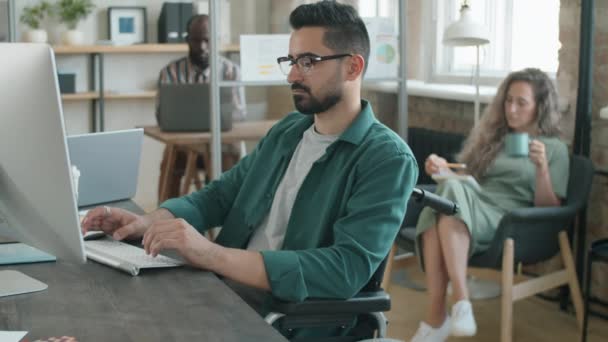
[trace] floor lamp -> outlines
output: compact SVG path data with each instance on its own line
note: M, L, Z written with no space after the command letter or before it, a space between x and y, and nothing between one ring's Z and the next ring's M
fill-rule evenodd
M474 116L474 125L477 125L480 117L479 82L479 71L480 67L479 46L484 45L489 43L488 30L482 25L476 22L473 18L467 0L462 3L460 10L460 16L459 20L449 25L444 32L443 39L444 45L453 46L476 46L476 65L474 83L475 83ZM468 277L467 282L471 299L483 299L494 298L500 295L501 290L499 284L493 281L489 281L472 277Z
M484 45L489 43L488 30L482 25L475 22L470 11L470 7L466 0L462 4L460 10L460 16L459 20L449 25L446 29L443 36L443 44L451 46L476 46L476 67L474 80L476 92L474 106L475 106L474 123L476 125L480 117L479 90L479 71L480 67L479 54L479 46Z

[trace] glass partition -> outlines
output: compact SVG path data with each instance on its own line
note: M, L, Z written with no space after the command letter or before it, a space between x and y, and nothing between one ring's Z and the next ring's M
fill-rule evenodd
M317 2L308 0L210 0L211 25L217 41L224 48L220 55L229 59L240 67L240 78L235 81L228 81L220 77L210 83L214 88L231 87L245 94L246 111L245 122L272 120L279 120L286 114L294 110L290 89L283 74L279 70L276 58L287 55L290 30L289 15L293 9L302 4ZM379 119L404 137L407 126L406 104L403 71L405 46L400 37L404 36L405 29L400 24L405 19L405 0L345 0L337 2L351 4L358 9L367 26L370 37L370 55L367 72L364 78L363 96L370 101ZM214 174L219 175L221 168L221 132L218 125L212 145L212 159ZM386 94L365 90L369 85L390 82L400 85L397 92ZM247 141L246 146L249 152L255 145L256 141ZM217 113L222 112L212 108L211 112L218 120ZM223 104L218 100L214 104L219 107ZM214 44L211 44L212 54L214 53ZM214 22L213 17L222 19Z

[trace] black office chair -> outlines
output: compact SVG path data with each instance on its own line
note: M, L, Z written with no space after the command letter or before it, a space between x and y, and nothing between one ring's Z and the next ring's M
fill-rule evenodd
M590 192L593 175L593 166L589 158L573 155L570 161L570 173L566 201L561 207L534 207L516 209L502 217L490 247L484 252L473 256L469 262L469 266L502 270L502 293L501 342L512 341L512 306L513 302L565 284L569 285L578 323L582 328L583 314L583 304L567 233L580 209L585 207ZM514 285L513 272L518 264L529 265L550 259L558 253L562 254L565 269L537 277ZM412 246L415 244L415 223L417 219L414 215L416 210L421 211L421 207L408 208L407 226L398 234Z
M380 284L386 263L386 258L380 265L366 286L354 297L346 300L338 299L310 299L300 302L288 302L276 299L272 302L271 311L265 318L267 323L275 326L278 330L287 331L300 328L323 327L331 328L337 327L336 334L341 335L341 329L350 328L356 322L355 327L349 332L349 336L342 336L330 337L321 339L317 337L306 339L292 339L292 341L358 341L373 337L376 331L378 337L385 337L388 322L383 312L389 311L391 307L390 295L381 288Z
M388 255L379 266L365 287L355 296L349 299L310 299L300 302L287 302L275 299L271 305L271 312L265 318L266 322L283 331L308 327L339 327L339 329L347 329L356 321L354 328L350 329L348 336L342 336L330 337L321 339L317 337L310 339L295 339L291 341L359 341L373 337L385 338L388 322L383 312L390 310L391 306L390 296L382 289L381 285L388 257ZM422 206L428 206L447 215L452 215L457 212L458 208L454 203L420 189L414 189L411 200ZM338 330L337 335L341 335Z
M410 127L408 130L408 145L412 151L419 167L419 175L417 185L430 184L437 184L425 171L424 168L426 158L432 153L434 153L445 158L450 162L454 162L456 154L461 150L465 137L463 134L439 131L418 127Z

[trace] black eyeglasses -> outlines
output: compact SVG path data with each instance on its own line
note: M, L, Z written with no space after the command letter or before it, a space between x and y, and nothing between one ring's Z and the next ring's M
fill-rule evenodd
M345 54L340 54L324 56L307 55L303 55L296 58L291 57L290 56L276 58L281 70L285 75L289 75L293 65L297 65L301 73L305 74L311 71L311 70L316 63L321 62L326 60L337 59L345 57L352 57L352 54L349 53Z

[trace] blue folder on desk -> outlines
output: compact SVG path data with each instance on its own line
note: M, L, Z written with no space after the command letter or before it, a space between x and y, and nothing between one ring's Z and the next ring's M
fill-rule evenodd
M30 246L22 243L2 243L0 246L0 265L5 265L25 263L47 262L56 261L56 257L52 255Z

